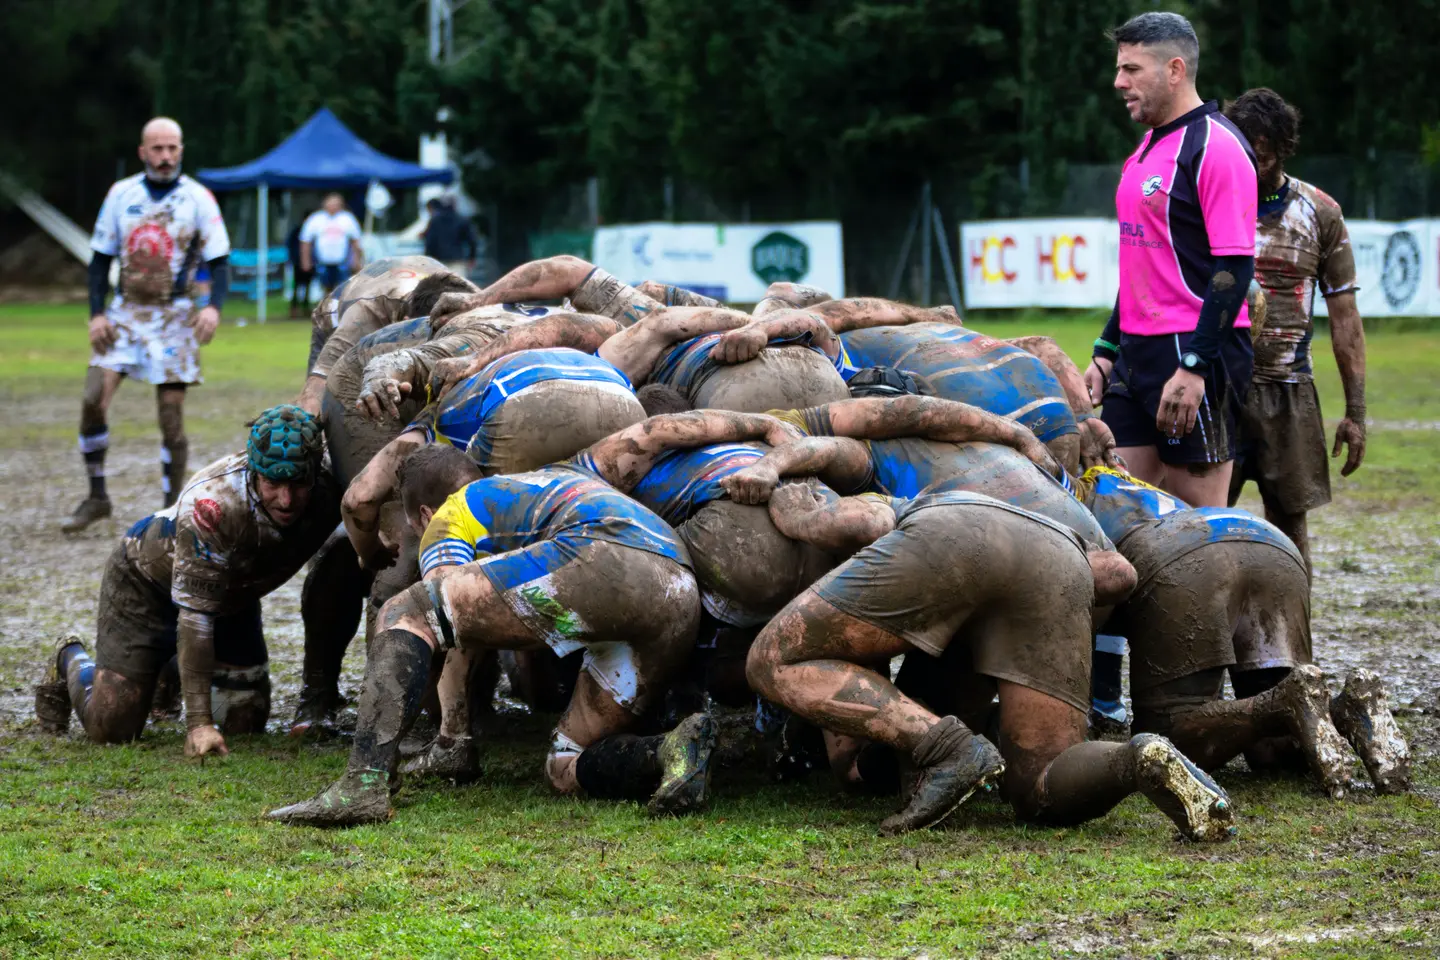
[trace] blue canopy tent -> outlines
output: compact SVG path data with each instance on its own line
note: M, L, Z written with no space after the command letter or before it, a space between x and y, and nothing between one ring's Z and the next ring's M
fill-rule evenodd
M269 187L319 189L364 187L375 182L400 189L424 184L453 182L452 170L425 167L381 154L358 137L324 106L272 151L250 162L233 167L200 170L196 177L213 191L257 188L259 247L267 249ZM265 321L266 303L257 284L258 320Z

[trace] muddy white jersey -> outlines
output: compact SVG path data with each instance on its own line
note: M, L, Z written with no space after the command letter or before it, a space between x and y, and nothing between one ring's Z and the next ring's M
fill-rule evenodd
M214 194L183 173L173 189L157 200L152 197L141 173L114 183L109 191L97 219L90 247L100 253L120 258L120 295L131 302L154 304L169 302L189 281L183 274L197 263L228 255L231 243Z

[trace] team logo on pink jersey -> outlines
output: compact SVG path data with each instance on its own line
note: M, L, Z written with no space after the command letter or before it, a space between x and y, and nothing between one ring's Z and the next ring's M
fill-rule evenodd
M1154 175L1143 181L1142 188L1143 195L1147 197L1151 196L1159 190L1163 184L1163 178L1159 175Z

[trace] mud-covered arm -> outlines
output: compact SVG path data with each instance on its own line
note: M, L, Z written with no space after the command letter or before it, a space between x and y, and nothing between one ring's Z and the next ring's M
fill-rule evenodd
M182 607L179 611L177 630L177 658L181 679L187 729L213 725L211 698L211 687L215 666L214 639L214 617L210 614Z
M823 319L809 311L792 310L772 314L726 333L712 349L711 356L717 363L736 364L753 360L769 343L790 341L816 347L833 359L839 356L840 342L834 332Z
M1053 476L1059 477L1061 468L1046 446L1024 425L971 405L936 397L904 396L893 398L867 398L838 401L815 409L822 419L828 419L828 429L819 432L860 439L874 440L913 437L940 442L990 442L1012 447Z
M1362 465L1366 446L1366 399L1365 395L1366 349L1363 322L1358 310L1355 294L1353 290L1328 296L1326 300L1329 313L1333 351L1337 362L1346 402L1344 418L1337 428L1332 457L1340 454L1342 447L1347 448L1347 459L1341 470L1341 476L1348 476Z
M633 384L640 385L648 381L656 363L673 346L695 337L744 327L752 322L752 318L741 312L721 307L675 307L650 313L604 342L597 351L599 356L626 374Z
M838 437L804 437L774 448L759 461L722 479L721 483L730 499L742 504L757 504L767 501L783 477L816 476L833 489L844 492L858 492L869 484L873 471L872 455L867 445L857 440Z
M718 410L699 410L655 416L618 432L594 444L579 455L580 461L618 489L629 493L649 471L657 459L669 450L688 449L718 443L750 441L763 441L773 446L782 445L800 436L795 428L771 416Z
M926 308L875 298L850 298L824 302L810 308L811 312L819 315L836 334L878 326L895 326L923 322L941 322L958 324L960 318L953 307Z
M895 527L895 513L887 497L843 497L830 502L806 484L788 484L775 490L769 500L769 514L777 529L788 538L812 544L822 549L839 552L853 552L890 533Z
M1081 372L1052 337L1036 335L1009 339L1007 342L1037 357L1055 375L1076 418L1082 439L1081 464L1086 467L1101 464L1117 468L1122 465L1114 452L1116 445L1112 430L1101 420L1093 415L1090 388Z
M341 502L341 517L362 566L368 569L379 562L383 547L379 533L382 505L395 495L398 485L399 465L410 452L425 444L426 438L422 431L412 429L405 432L385 446L352 481Z
M211 725L211 682L215 668L214 637L214 618L223 612L229 579L228 566L237 531L246 523L241 505L203 496L195 502L192 510L183 510L178 514L172 565L171 600L179 611L177 630L177 654L188 729Z
M462 299L458 296L445 295L445 316L482 306L526 301L559 299L569 297L595 269L594 265L577 257L563 255L525 263L515 268L478 293L466 295Z
M457 383L477 373L496 360L522 350L537 349L570 348L586 353L594 353L622 329L620 324L609 318L585 314L561 313L546 316L511 328L498 338L490 340L472 351L452 352L437 358L429 372L430 397L439 400ZM441 338L421 349L422 353L448 338Z

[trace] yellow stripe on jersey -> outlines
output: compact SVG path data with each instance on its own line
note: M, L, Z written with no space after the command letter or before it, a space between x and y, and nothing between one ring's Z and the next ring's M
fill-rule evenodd
M466 487L450 496L434 514L422 537L420 547L420 563L422 575L437 567L468 563L476 557L478 544L485 540L490 532L471 511L466 498Z

